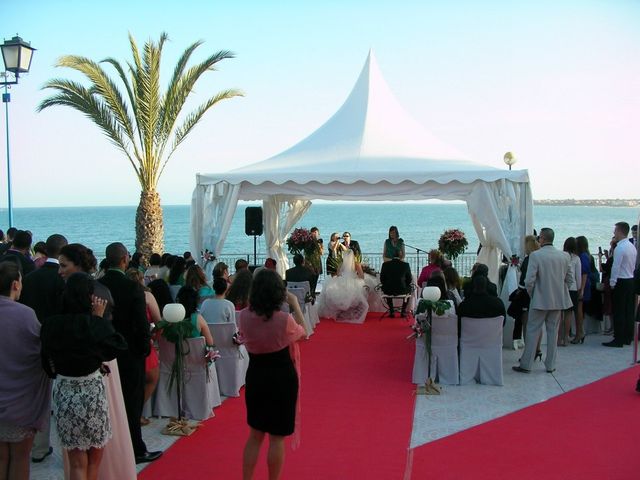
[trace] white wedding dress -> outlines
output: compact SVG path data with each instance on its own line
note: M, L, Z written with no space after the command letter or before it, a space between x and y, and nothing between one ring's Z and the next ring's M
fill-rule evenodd
M367 291L364 280L359 278L355 269L355 258L352 250L343 252L343 260L336 277L326 277L319 301L319 316L326 318L332 318L339 322L356 323L364 323L368 310Z

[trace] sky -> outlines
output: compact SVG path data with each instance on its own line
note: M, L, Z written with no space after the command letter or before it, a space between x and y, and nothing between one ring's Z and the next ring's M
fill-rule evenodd
M10 90L9 123L14 207L94 205L136 205L140 190L132 168L92 122L75 110L57 106L37 114L36 107L49 93L40 89L47 80L56 77L82 80L75 72L53 66L63 54L76 54L99 60L108 57L130 60L129 31L141 43L166 31L171 39L164 49L164 77L166 81L180 53L196 39L206 42L195 52L197 60L223 48L233 51L237 57L219 63L219 70L203 75L184 111L189 111L219 89L240 88L247 96L223 102L210 111L171 159L158 186L164 204L189 204L197 173L219 172L263 160L288 148L318 128L344 103L372 47L384 77L403 108L437 137L478 162L506 169L502 159L506 151L514 152L518 161L514 168L529 169L534 198L639 198L640 98L640 1L402 1L349 0L295 1L132 1L24 0L3 5L0 33L7 40L17 33L36 48L30 73ZM3 153L0 164L0 208L6 208L6 167ZM2 114L0 128L4 135L6 123Z

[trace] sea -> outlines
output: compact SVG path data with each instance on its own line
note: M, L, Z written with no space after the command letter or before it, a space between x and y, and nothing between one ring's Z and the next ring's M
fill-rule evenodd
M436 247L439 236L445 229L458 228L466 233L469 243L468 252L476 252L479 243L464 203L388 203L329 202L314 204L295 227L318 227L323 238L328 241L331 233L349 231L354 239L359 241L362 251L376 254L381 251L390 226L395 224L407 245L427 251ZM93 207L64 207L14 208L14 224L17 228L29 230L33 233L34 243L54 233L62 233L71 242L81 243L92 249L98 259L103 256L106 245L115 241L123 242L133 253L135 241L135 206ZM556 231L556 244L560 246L566 237L582 235L588 237L591 253L596 253L599 247L608 248L615 222L625 221L631 224L638 222L640 209L626 207L564 206L534 206L534 228L551 227ZM179 255L189 250L190 206L186 205L164 205L165 251ZM260 204L240 202L223 249L224 256L245 256L254 252L253 238L244 234L244 208ZM266 251L264 236L257 238L257 255L264 255ZM7 222L7 209L0 209L0 228L6 229ZM407 253L413 251L407 246Z

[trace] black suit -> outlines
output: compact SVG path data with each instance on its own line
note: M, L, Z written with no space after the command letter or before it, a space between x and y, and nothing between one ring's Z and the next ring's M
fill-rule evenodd
M490 318L500 316L506 317L506 310L503 301L498 297L485 293L474 293L463 300L457 308L457 312L460 317L479 318Z
M139 284L127 278L122 271L110 269L99 281L109 289L114 300L113 319L113 325L116 331L124 337L128 345L128 349L119 353L117 359L129 428L135 456L141 456L148 450L142 438L140 423L144 401L145 359L150 351L150 329L146 314L146 303L143 289Z
M315 275L313 271L306 266L300 265L286 270L285 275L285 280L288 282L301 282L308 281L310 286L310 290L311 294L315 296L316 285L318 277Z
M383 292L387 295L403 295L411 292L412 279L413 280L409 264L396 258L390 261L384 262L380 272L381 287ZM387 300L391 314L394 314L394 309L393 300L389 298ZM407 300L403 300L401 311L404 315L406 308Z
M16 250L9 249L0 259L0 261L12 261L16 262L20 266L22 275L24 277L35 270L35 263L21 252Z
M59 264L47 260L42 267L25 276L23 280L23 287L19 301L24 304L32 308L35 312L38 319L41 323L45 318L62 313L62 294L65 284L63 279L59 274Z
M466 283L463 287L463 295L465 299L473 295L474 294L473 289L473 276L471 280ZM497 288L496 284L487 279L487 293L491 296L496 297L498 296L497 292Z

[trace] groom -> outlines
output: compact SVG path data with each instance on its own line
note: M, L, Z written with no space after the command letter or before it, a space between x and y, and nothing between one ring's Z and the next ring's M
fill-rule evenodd
M360 247L358 242L354 240L351 240L351 234L348 232L343 232L343 244L347 249L351 249L353 251L356 261L359 262L361 261L361 252Z

